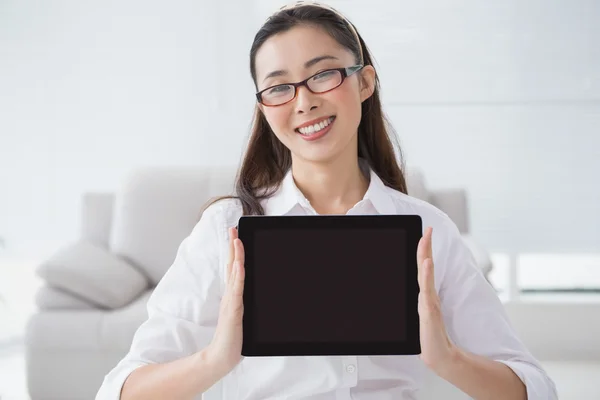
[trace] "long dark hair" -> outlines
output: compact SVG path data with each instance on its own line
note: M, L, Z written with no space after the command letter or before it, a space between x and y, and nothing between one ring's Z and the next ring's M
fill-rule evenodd
M255 111L249 143L236 177L235 196L223 196L210 201L207 206L217 201L228 198L235 198L240 200L243 207L243 215L264 215L264 210L260 202L277 191L283 179L290 168L292 160L290 150L283 145L272 131L265 117L257 105ZM379 82L376 75L375 89L372 95L361 104L362 115L358 130L358 156L364 159L386 185L403 193L407 193L406 183L403 171L404 164L400 147L394 130L382 111ZM317 6L306 5L281 11L269 19L256 34L250 52L250 69L252 78L256 86L255 57L261 46L271 37L299 25L311 25L323 29L341 45L353 53L357 63L362 61L363 65L373 65L369 50L357 30L353 27L359 39L363 58L355 36L347 22L333 11Z

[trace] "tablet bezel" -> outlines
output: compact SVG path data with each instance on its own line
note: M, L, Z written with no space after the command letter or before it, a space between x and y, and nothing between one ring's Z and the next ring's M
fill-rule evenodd
M244 245L245 253L245 269L243 333L242 355L247 357L268 356L381 355L415 355L421 353L419 331L419 317L417 308L419 289L417 278L418 269L416 255L418 243L422 235L422 218L418 215L321 215L319 216L241 216L238 226L238 236ZM253 317L255 311L254 296L254 231L261 229L287 229L291 227L298 229L338 229L346 227L351 228L387 228L402 229L406 231L406 264L407 268L406 285L406 301L407 335L406 339L392 342L347 342L343 343L321 342L300 342L278 343L258 342L255 336Z

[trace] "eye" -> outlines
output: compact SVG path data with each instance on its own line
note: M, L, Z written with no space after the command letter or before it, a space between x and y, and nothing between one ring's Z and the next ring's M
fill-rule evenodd
M338 73L338 71L334 70L328 70L320 73L319 73L312 78L312 80L318 81L321 80L327 80L335 77Z
M279 85L267 90L264 94L268 95L269 96L275 96L284 94L289 93L290 90L292 90L290 85Z
M278 99L285 98L289 96L293 96L294 91L294 87L291 85L278 85L268 89L263 92L262 97L264 99L274 101L272 100Z

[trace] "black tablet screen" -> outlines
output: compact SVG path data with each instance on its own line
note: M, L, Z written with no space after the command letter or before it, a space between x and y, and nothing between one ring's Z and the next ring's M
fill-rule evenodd
M391 342L406 339L406 230L394 228L362 229L283 229L257 229L254 239L254 285L255 317L254 332L257 342L277 343L300 342Z

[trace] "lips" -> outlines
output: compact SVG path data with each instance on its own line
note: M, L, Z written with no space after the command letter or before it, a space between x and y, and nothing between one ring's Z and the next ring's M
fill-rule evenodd
M300 134L307 135L316 133L325 128L335 120L335 116L326 117L317 119L305 123L296 128L295 131Z
M317 124L310 125L297 129L296 131L303 140L309 141L313 141L318 139L326 135L331 129L336 119L335 117L331 117L322 120Z

